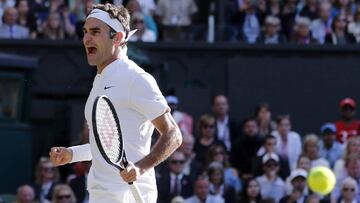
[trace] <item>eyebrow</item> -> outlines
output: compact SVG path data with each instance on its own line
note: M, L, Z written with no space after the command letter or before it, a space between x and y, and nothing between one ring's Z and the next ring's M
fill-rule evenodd
M91 28L87 29L90 31L98 31L102 30L98 27L93 27ZM86 31L86 29L87 28L83 27L83 31Z

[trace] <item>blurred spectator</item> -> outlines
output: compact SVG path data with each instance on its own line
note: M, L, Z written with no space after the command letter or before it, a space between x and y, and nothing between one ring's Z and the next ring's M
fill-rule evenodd
M270 134L272 131L276 129L276 125L275 121L273 121L271 117L271 113L269 105L266 103L261 103L256 107L255 111L255 115L259 124L259 134L261 137L265 137L265 136Z
M360 43L360 6L359 6L354 16L354 20L353 22L349 22L347 29L348 33L353 34L356 39L357 43Z
M214 145L212 146L211 146L207 154L207 162L206 166L208 167L211 163L216 162L220 163L222 165L224 172L224 184L233 187L237 193L241 191L241 183L238 174L237 170L232 167L231 166L228 160L228 155L226 152L225 148L221 145Z
M69 9L73 15L76 20L75 24L75 28L76 32L78 38L82 39L83 37L83 27L86 18L89 13L90 9L88 8L92 8L93 4L93 1L91 0L72 0L74 1L69 1Z
M177 196L173 198L170 203L184 203L184 201L185 201L183 197L179 196Z
M282 16L281 20L282 24L283 32L287 38L289 40L293 33L293 28L295 23L295 19L297 16L297 0L285 0L284 3L282 10Z
M53 164L48 157L41 157L39 161L35 170L35 183L34 190L35 188L36 199L40 201L42 203L50 202L53 194L53 190L56 185L58 182L60 177L59 173L58 168L55 168Z
M299 14L300 16L309 18L312 21L318 18L317 8L318 2L317 0L305 0L305 4L303 8L302 9Z
M176 151L169 157L168 161L168 170L161 173L157 179L158 189L158 203L167 203L171 201L174 197L179 195L184 198L191 197L193 190L193 183L188 175L183 174L185 159L184 153L180 151Z
M342 182L341 189L341 195L336 202L339 203L357 203L356 196L358 193L359 187L358 189L358 184L353 178L349 177L348 177Z
M326 34L325 38L325 42L326 44L341 45L350 44L354 44L357 42L356 41L355 37L351 34L347 32L347 23L346 19L344 15L338 15L340 16L336 16L333 21L331 26L332 30L331 33Z
M126 5L126 7L129 11L131 15L138 12L143 14L144 18L144 22L145 28L149 29L149 30L153 31L156 37L157 40L158 36L158 29L154 19L152 15L148 14L145 12L143 10L138 0L130 0Z
M265 174L256 178L260 186L261 192L261 197L266 198L270 197L275 199L275 202L279 202L279 201L285 194L285 187L284 189L285 184L283 180L278 176L279 168L279 157L277 154L273 153L267 153L269 154L265 154L262 161L263 165L262 166Z
M243 0L243 2L246 8L244 11L239 14L239 19L240 25L239 29L240 37L244 42L251 44L255 43L257 38L259 37L261 29L260 18L259 14L257 10L257 1L253 0Z
M281 9L280 0L267 0L269 1L264 1L266 4L267 2L266 7L266 15L269 16L273 16L279 18L281 15Z
M14 203L35 203L35 192L33 188L29 185L21 185L23 186L18 187L16 197L16 202Z
M56 185L54 189L52 199L52 203L76 203L76 199L74 193L70 187L71 186L69 186L65 184L58 184L60 185Z
M190 176L191 180L195 180L202 172L202 165L195 159L196 155L193 150L194 150L194 146L195 142L193 135L183 134L183 138L181 146L180 145L179 150L183 152L185 156L185 160L183 172L186 175Z
M276 138L270 134L264 137L263 146L258 150L257 155L252 161L252 172L254 176L259 176L263 174L262 161L263 158L265 154L272 153L277 153L276 150ZM279 157L279 167L280 165L279 176L283 179L284 179L289 176L290 172L288 161L284 159L281 157Z
M347 141L345 149L343 158L336 161L334 167L334 172L337 178L338 177L346 176L348 175L346 170L345 169L346 162L352 153L353 154L360 154L360 137L356 136L354 137L352 137Z
M139 3L142 9L142 12L147 15L154 16L156 8L156 6L154 0L137 0Z
M61 40L65 39L65 30L61 21L61 17L59 13L55 12L53 12L49 14L48 18L43 25L42 32L40 36L41 38L46 39L57 40Z
M354 99L350 98L346 98L340 101L340 107L341 119L335 122L336 127L337 131L337 140L341 143L343 143L347 141L350 137L355 136L359 134L360 122L359 120L355 118L356 110L356 103Z
M305 192L307 176L307 172L305 170L301 169L294 169L296 170L292 171L290 176L289 179L292 185L292 191L290 195L287 195L283 197L280 201L280 203L304 203L307 197Z
M242 192L241 198L239 202L240 203L260 203L262 199L260 191L260 186L258 182L255 178L250 178L252 179L246 180L244 185L244 189Z
M356 8L352 0L335 0L333 4L332 13L332 17L335 17L340 15L344 16L345 20L349 22L353 21L353 17Z
M286 42L286 40L284 36L280 33L281 28L280 19L277 17L271 16L267 16L265 20L265 23L262 34L257 38L257 43L268 44L281 44Z
M316 44L317 42L317 40L313 38L312 37L310 30L310 28L311 22L309 18L303 17L297 17L295 23L294 27L294 31L293 33L290 42L296 44Z
M15 0L1 0L0 3L0 16L1 18L4 14L5 9L10 7L14 7L15 5ZM3 21L2 20L0 17L0 25L1 25Z
M320 132L322 136L322 140L320 143L320 156L326 159L330 163L330 167L333 168L336 161L336 160L341 159L342 154L344 149L343 145L336 141L336 128L335 124L331 123L326 123L320 127Z
M147 29L145 26L144 19L144 15L141 13L137 12L132 14L131 23L131 29L137 29L136 33L135 34L131 36L130 41L137 41L150 42L154 42L156 41L156 37L155 33L151 30Z
M194 195L186 199L184 203L197 203L201 202L210 203L224 203L224 199L222 197L209 194L209 190L210 184L207 177L201 176L199 176L196 180L194 186Z
M345 179L349 177L353 178L355 181L359 189L360 173L360 154L358 153L356 154L351 154L346 161L345 167L346 173L343 173L348 175L343 176L341 175L335 177L337 178L336 185L332 193L331 192L332 198L332 199L336 199L340 198L341 194L341 186ZM355 196L356 202L360 202L360 193L358 189L357 192L356 191Z
M302 146L300 136L299 134L293 131L291 131L291 126L290 117L287 115L283 115L278 117L276 121L277 125L277 130L272 133L273 137L274 135L277 140L276 142L277 144L276 149L279 154L283 159L288 160L290 170L294 170L296 168L296 164L299 156L300 155L302 150Z
M306 203L321 203L319 195L317 195L316 193L314 194L309 195L305 202Z
M331 26L332 22L331 13L332 6L330 2L326 1L321 1L319 5L319 18L313 21L311 25L311 27L312 37L317 40L320 44L324 44L326 34L332 33L331 32Z
M319 166L324 166L330 168L330 165L328 161L320 156L319 151L320 142L318 136L314 134L309 134L305 136L303 143L303 154L304 154L310 159L311 163L311 168Z
M224 181L224 169L221 163L215 161L215 162L210 163L207 170L207 174L209 178L210 184L209 190L211 195L218 196L222 196L225 201L225 203L234 203L236 199L236 193L235 188L230 185L225 184Z
M2 17L3 23L0 27L0 38L16 39L20 39L29 38L29 31L27 28L17 24L17 22L19 14L16 8L10 7L9 7L4 10L4 14Z
M171 110L171 113L175 121L178 125L180 129L183 134L187 134L189 135L193 134L193 119L188 113L181 111L180 110L178 106L179 106L179 100L176 96L172 95L168 95L167 97L166 95L166 100Z
M73 191L77 200L77 203L84 203L88 202L89 196L87 189L86 183L88 172L90 167L90 163L88 162L77 162L72 164L72 166L75 173L73 178L72 178L68 181L69 183L69 185Z
M162 27L162 34L163 40L167 41L182 40L191 40L191 30L192 18L194 14L198 11L198 9L194 1L195 0L170 1L172 0L159 0L157 3L156 14L159 18L159 23Z
M238 132L239 128L237 123L233 118L229 117L229 106L227 97L224 95L219 94L213 97L211 103L212 101L212 111L216 119L216 130L217 134L216 138L224 143L228 152L231 152L232 146L238 138L239 134ZM229 155L232 156L232 154Z
M197 138L195 142L194 149L194 151L196 155L196 160L204 164L206 160L205 159L208 150L212 145L217 144L225 146L223 142L216 139L215 122L215 118L212 116L207 114L203 114L199 119L197 127L198 133Z
M36 20L34 14L30 11L29 6L29 4L27 0L18 0L15 5L18 11L19 16L18 14L17 24L21 25L21 26L25 27L29 30L30 34L30 38L35 39L37 38L37 27Z
M251 169L252 160L256 157L256 154L260 147L262 143L262 141L258 133L259 131L259 127L256 118L249 118L245 119L242 125L243 133L241 137L235 143L233 151L233 154L236 154L236 156L233 156L232 162L238 170L241 175L241 179L247 179L253 177Z
M311 162L309 158L305 155L304 154L300 156L298 161L297 164L297 169L294 170L296 170L300 169L301 170L306 171L308 174L311 168ZM286 195L291 195L293 192L294 191L292 182L291 181L291 177L292 177L291 175L285 178L285 191ZM307 186L308 185L306 185L303 192L304 195L308 195L309 194L309 190Z

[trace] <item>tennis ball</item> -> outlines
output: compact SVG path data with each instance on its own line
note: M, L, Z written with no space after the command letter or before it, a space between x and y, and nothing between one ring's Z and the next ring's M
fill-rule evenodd
M308 184L310 188L312 191L320 194L325 195L329 194L334 188L336 182L336 178L334 174L329 168L321 166L319 166L311 169L308 176Z

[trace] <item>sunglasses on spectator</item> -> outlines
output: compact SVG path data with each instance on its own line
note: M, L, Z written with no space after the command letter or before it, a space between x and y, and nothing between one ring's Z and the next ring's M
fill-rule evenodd
M46 172L51 172L55 171L55 168L53 167L43 167L42 170Z
M136 20L132 21L136 24L139 23L144 23L144 21L142 20Z
M355 188L343 188L343 191L349 191L354 192L355 190Z
M60 195L56 196L56 199L60 200L65 199L70 199L71 197L71 195L69 194L67 195Z
M173 164L184 164L185 161L183 160L171 160L170 163Z
M207 124L203 125L203 128L214 128L214 125L210 125Z
M276 167L279 165L276 163L269 163L265 164L265 166L270 168L271 167Z
M216 151L215 150L214 155L224 155L225 154L224 151Z

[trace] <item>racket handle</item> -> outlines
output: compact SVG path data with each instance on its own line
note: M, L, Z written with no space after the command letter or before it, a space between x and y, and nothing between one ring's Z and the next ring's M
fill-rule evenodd
M128 183L131 191L137 203L145 203L145 202L136 183L134 182L130 182Z

